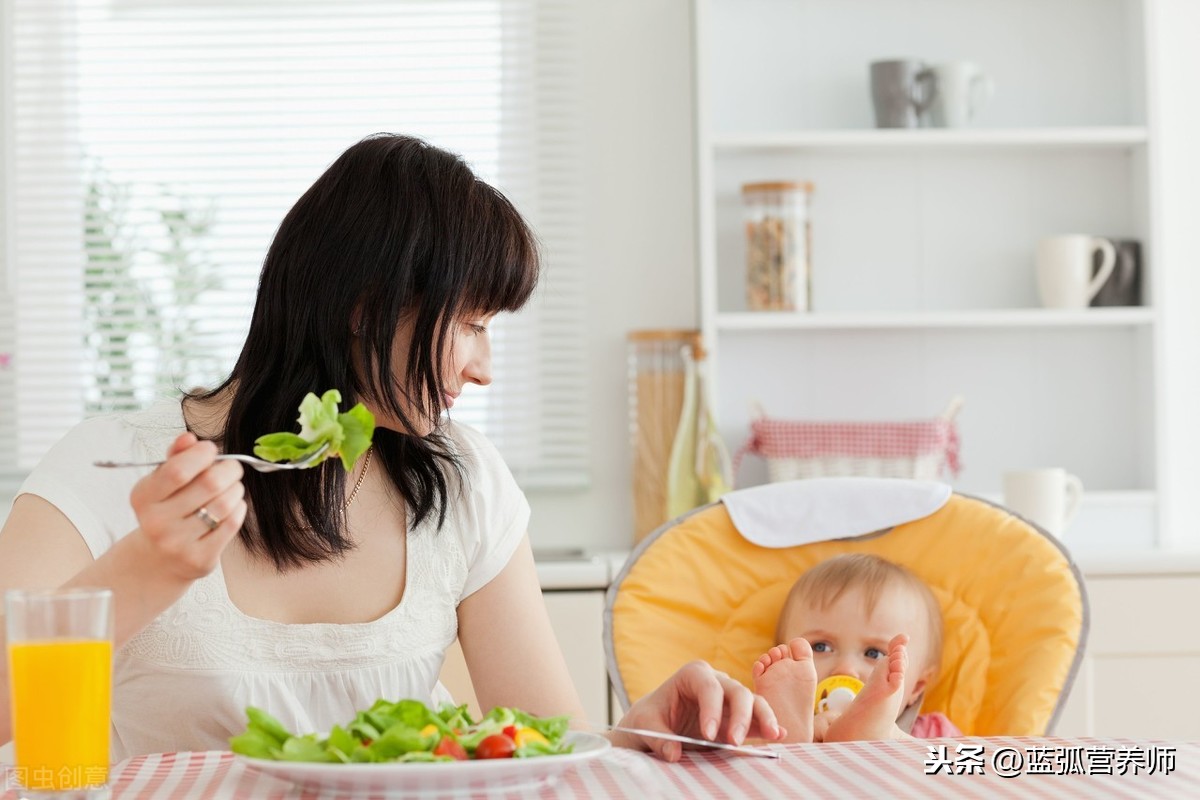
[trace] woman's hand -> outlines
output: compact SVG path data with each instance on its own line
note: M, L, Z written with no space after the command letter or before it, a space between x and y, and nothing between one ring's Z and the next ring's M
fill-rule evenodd
M130 500L140 526L132 535L137 537L142 550L153 563L152 568L160 569L182 582L189 583L212 572L218 564L221 552L240 530L247 511L242 481L243 468L236 460L216 461L217 449L213 443L199 440L190 432L179 436L169 449L166 462L137 482L131 493Z
M724 673L717 671L704 661L693 661L682 667L653 692L633 704L620 722L620 726L670 732L693 737L742 744L748 736L775 742L787 734L778 724L774 713L764 699ZM680 759L682 743L639 737L633 734L619 733L613 736L614 743L635 749L649 750L670 763Z

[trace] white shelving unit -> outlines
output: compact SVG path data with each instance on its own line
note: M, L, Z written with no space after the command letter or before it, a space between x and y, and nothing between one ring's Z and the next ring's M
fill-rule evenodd
M1200 214L1190 179L1180 174L1184 137L1200 129L1200 113L1164 133L1162 104L1183 102L1195 111L1187 86L1200 61L1175 28L1192 24L1195 12L1161 0L971 0L695 0L695 39L701 328L710 347L718 416L724 437L735 447L745 440L756 402L780 419L912 419L934 417L955 393L967 398L960 419L964 468L955 485L968 493L997 496L1004 470L1059 465L1081 476L1089 494L1071 537L1085 536L1103 550L1139 549L1171 543L1200 546L1200 531L1164 532L1165 519L1196 521L1187 494L1173 493L1200 477L1184 460L1200 451L1200 434L1182 397L1200 410L1200 380L1181 386L1173 376L1187 365L1182 337L1199 330L1200 298L1179 295L1191 285L1183 259L1192 234L1163 220ZM811 312L747 312L740 185L770 179L813 181ZM971 127L963 129L875 130L867 78L869 61L894 57L977 61L995 80L998 92ZM1033 269L1033 246L1044 236L1077 231L1143 242L1143 307L1057 311L1039 307ZM739 476L739 486L758 481L766 474L751 460Z
M1092 308L1084 311L1032 309L984 309L973 311L894 312L860 313L849 312L809 313L774 312L724 312L717 315L714 327L721 331L874 329L991 328L1072 328L1150 326L1154 321L1153 309L1137 307L1117 308Z
M901 150L912 152L931 150L938 152L1019 148L1024 149L1070 150L1091 149L1128 149L1146 144L1148 135L1144 126L994 130L960 129L785 131L715 134L710 142L713 152L718 154L733 151L759 151L767 149L822 150L834 153L854 151L858 152Z

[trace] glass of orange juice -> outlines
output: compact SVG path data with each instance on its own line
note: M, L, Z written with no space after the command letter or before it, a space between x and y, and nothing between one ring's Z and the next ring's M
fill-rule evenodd
M110 744L111 678L114 628L112 591L107 589L80 588L49 590L10 590L4 595L16 779L21 785L20 796L32 800L94 800L107 797Z

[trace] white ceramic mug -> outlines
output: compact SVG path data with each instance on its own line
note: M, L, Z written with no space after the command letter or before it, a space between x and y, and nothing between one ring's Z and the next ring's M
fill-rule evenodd
M1107 239L1083 234L1069 234L1045 238L1038 242L1035 253L1036 281L1042 306L1049 308L1086 308L1112 274L1116 261L1116 253L1113 243ZM1102 260L1098 271L1093 275L1094 253L1101 252Z
M1043 468L1006 472L1003 477L1004 506L1056 536L1060 536L1077 514L1083 495L1083 484L1078 477L1061 468Z
M931 69L934 77L934 94L929 113L932 124L937 127L959 128L967 125L979 112L994 93L994 81L977 65L967 60L935 64Z

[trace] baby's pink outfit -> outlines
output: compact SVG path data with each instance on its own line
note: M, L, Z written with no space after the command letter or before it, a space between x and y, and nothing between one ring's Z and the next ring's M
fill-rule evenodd
M965 735L943 714L939 712L918 715L913 724L911 735L917 738L961 738Z

